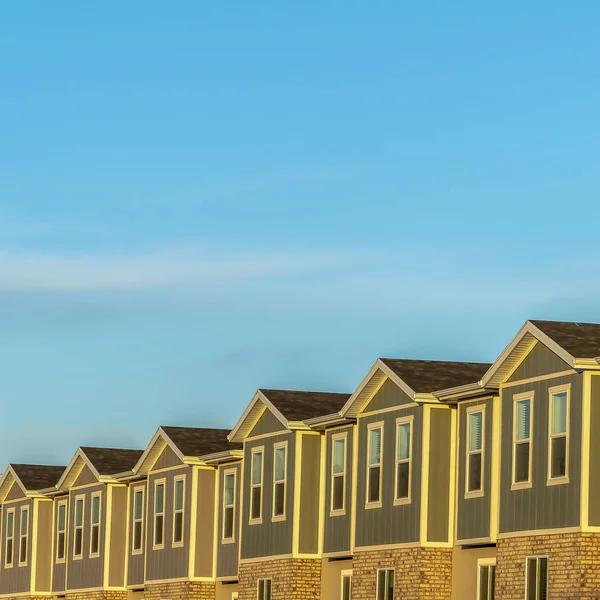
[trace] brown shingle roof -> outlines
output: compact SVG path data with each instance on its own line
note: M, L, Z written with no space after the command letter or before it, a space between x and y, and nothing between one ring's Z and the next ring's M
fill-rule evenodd
M457 362L380 358L380 360L405 382L415 393L430 393L472 383L478 382L491 365L487 363Z
M38 491L55 486L65 470L66 466L30 465L32 464L11 464L11 466L27 491Z
M240 449L243 445L235 443L230 443L227 439L230 429L201 428L162 426L161 428L167 435L181 452L185 456L195 456L197 457L228 450Z
M349 398L351 394L320 392L314 392L283 390L261 389L260 391L281 413L288 421L303 421L312 418L335 413L341 409Z
M538 320L529 321L575 358L595 358L600 356L600 324L573 322L552 321Z
M140 450L90 447L81 447L81 449L86 456L100 475L113 475L131 470L144 452Z

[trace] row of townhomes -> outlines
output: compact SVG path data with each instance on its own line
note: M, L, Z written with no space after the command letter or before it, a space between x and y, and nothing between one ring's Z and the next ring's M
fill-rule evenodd
M528 600L600 598L600 325L528 320L493 364L379 358L355 390L349 394L259 389L232 430L161 426L144 450L80 447L67 466L9 464L1 480L0 598L52 598L72 600L390 600Z

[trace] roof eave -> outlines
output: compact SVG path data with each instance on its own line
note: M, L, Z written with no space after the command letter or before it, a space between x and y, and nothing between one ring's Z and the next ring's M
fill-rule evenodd
M348 424L354 423L356 419L342 416L340 412L332 413L333 414L323 415L305 420L304 423L310 428L316 430L322 430L332 426L349 423Z
M434 394L441 402L450 403L455 403L461 400L497 393L498 389L490 386L485 388L480 381L477 382L463 385L434 392Z
M216 465L242 459L243 457L243 450L239 449L232 450L227 450L209 454L198 457L202 462L203 464L210 465Z

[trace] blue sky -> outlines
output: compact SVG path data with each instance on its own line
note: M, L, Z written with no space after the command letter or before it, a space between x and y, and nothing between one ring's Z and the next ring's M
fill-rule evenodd
M0 461L67 462L79 444L144 447L158 424L231 427L258 386L353 391L377 356L492 361L528 317L600 321L599 232L600 152L599 3L505 2L497 6L479 2L176 2L85 3L66 1L5 3L0 10L0 359Z

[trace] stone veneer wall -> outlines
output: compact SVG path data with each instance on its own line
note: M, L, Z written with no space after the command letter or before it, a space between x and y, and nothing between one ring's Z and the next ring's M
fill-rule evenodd
M272 578L271 591L272 600L320 600L321 572L321 559L300 559L286 558L239 564L239 585L238 590L239 600L257 600L257 580L261 578Z
M209 581L205 582L193 581L174 581L151 584L146 584L144 590L144 600L162 600L166 599L173 600L215 600L216 592L216 583Z
M571 533L507 538L498 540L497 547L496 581L495 596L496 600L523 600L525 592L526 557L541 556L548 556L548 599L600 599L600 533Z
M376 598L377 580L377 571L381 568L395 568L394 596L403 600L450 600L452 591L452 548L429 548L416 547L362 551L356 550L353 560L352 600L372 600Z

